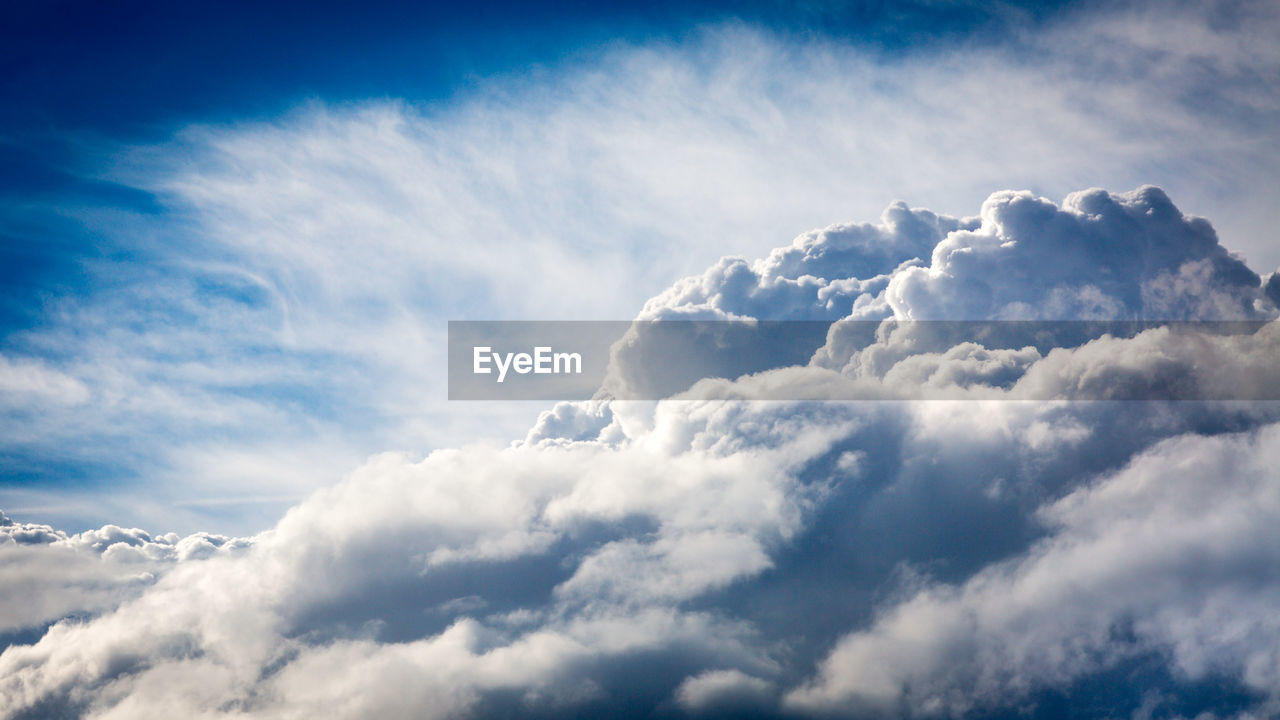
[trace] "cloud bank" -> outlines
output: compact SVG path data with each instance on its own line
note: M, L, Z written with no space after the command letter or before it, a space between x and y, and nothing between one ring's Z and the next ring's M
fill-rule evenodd
M524 440L507 447L471 445L415 457L385 453L294 507L271 529L248 539L162 536L113 527L78 535L3 520L5 568L65 567L4 618L15 638L0 656L0 711L11 717L474 717L713 716L988 717L1008 713L1097 717L1267 717L1280 701L1277 459L1280 407L1274 402L1015 402L1017 383L1148 378L1156 360L1175 378L1212 377L1205 343L1185 343L1159 329L1128 337L1084 336L1046 353L902 332L894 321L924 317L1001 318L1097 311L1102 317L1275 319L1269 282L1223 248L1208 221L1186 216L1157 188L1120 194L1088 190L1057 204L1026 193L997 192L969 219L891 205L878 224L838 226L811 233L757 261L726 259L649 300L641 318L687 315L827 319L834 325L812 360L725 382L786 384L855 379L947 382L961 390L984 388L988 401L844 403L693 401L563 403L545 412ZM1220 338L1219 357L1275 355L1275 323ZM1236 382L1272 382L1270 362L1233 366ZM886 319L874 335L848 338L837 320Z

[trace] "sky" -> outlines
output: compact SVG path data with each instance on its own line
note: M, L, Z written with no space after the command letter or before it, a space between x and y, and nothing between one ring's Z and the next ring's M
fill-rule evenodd
M261 530L306 492L335 480L369 454L390 448L422 452L464 441L509 439L532 421L539 409L447 408L439 402L440 354L429 347L440 320L527 317L628 319L647 296L727 252L763 251L802 229L847 217L848 172L833 168L825 198L802 201L814 182L786 189L827 146L811 146L779 179L773 166L801 128L742 125L759 104L821 104L827 87L806 88L797 99L783 97L790 76L817 70L809 63L878 63L926 40L955 48L987 28L1033 25L1059 10L1021 7L834 6L582 5L293 7L286 4L46 3L6 6L2 96L4 298L0 318L11 385L50 386L52 396L19 391L6 408L11 428L0 462L0 505L84 530L110 520L183 529ZM507 278L487 258L494 235L522 247L547 279ZM746 180L738 198L712 191L726 206L708 214L701 209L712 186ZM781 192L773 207L755 217L756 198ZM323 220L335 193L353 201ZM864 203L868 213L897 197L882 193ZM847 37L868 57L843 58ZM389 265L396 269L396 289L382 288ZM848 103L863 83L836 89ZM275 148L308 156L273 161ZM253 177L270 189L244 186Z
M1271 3L956 3L351 5L267 3L6 4L0 29L0 717L928 717L1265 718L1280 714L1280 569L1277 372L1280 192L1280 9ZM649 402L449 402L445 336L448 320L666 320L691 318L833 323L808 362L785 350L680 397ZM1249 328L1201 338L1158 328L1128 336L1078 334L1032 348L1002 337L965 338L909 320L1256 320ZM688 380L641 331L611 369L619 386ZM799 402L851 390L910 402ZM1169 387L1199 399L1161 401Z

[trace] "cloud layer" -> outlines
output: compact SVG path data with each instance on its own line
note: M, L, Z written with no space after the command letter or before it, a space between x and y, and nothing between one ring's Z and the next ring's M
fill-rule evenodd
M386 453L291 509L273 528L250 539L157 536L111 526L77 536L3 519L5 573L39 575L44 585L3 617L14 639L0 656L0 710L8 716L181 717L739 716L968 717L1016 711L1051 717L1065 703L1079 716L1269 716L1280 701L1280 627L1274 619L1280 498L1275 484L1280 408L1268 402L1013 402L1018 382L1113 382L1150 377L1156 360L1171 379L1215 377L1199 360L1215 348L1157 329L1129 337L1084 337L1052 350L959 344L892 321L951 313L967 318L1081 312L1083 298L1110 317L1274 319L1265 280L1223 249L1207 221L1184 216L1160 190L1148 187L1120 195L1088 190L1058 204L1023 193L996 192L973 218L959 219L893 204L878 224L840 226L808 234L756 262L728 259L652 298L641 317L697 316L889 319L870 337L844 338L837 323L811 361L724 383L730 397L736 384L846 381L941 382L989 393L987 401L830 403L710 401L564 403L545 412L524 440L507 447L469 445L417 457ZM1274 357L1275 323L1217 339L1219 357ZM1242 361L1231 369L1236 383L1271 383L1271 363Z

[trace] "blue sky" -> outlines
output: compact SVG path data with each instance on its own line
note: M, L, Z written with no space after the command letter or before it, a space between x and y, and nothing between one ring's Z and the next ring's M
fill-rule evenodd
M132 2L105 8L86 3L57 2L6 7L4 100L8 150L34 166L23 185L55 182L53 171L75 157L48 157L26 143L69 141L68 133L119 140L150 139L188 122L232 120L275 115L308 98L353 99L387 96L424 100L443 99L481 77L501 73L528 73L614 41L679 40L700 25L736 20L799 35L839 37L888 52L907 52L933 43L973 40L978 32L1011 23L1032 23L1054 15L1053 3L963 4L818 3L798 8L776 3L569 3L449 5L388 3L348 4L233 3L183 4Z

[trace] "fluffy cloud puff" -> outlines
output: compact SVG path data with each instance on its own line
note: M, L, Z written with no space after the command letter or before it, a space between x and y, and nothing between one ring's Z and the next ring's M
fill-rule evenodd
M871 386L828 388L835 380L816 373L801 381L794 372L780 382L791 390L801 383L815 387L796 394L771 389L749 397L898 397L946 397L937 385L1011 385L1039 365L1019 392L1028 400L1058 397L1102 398L1118 396L1107 389L1083 392L1046 387L1049 368L1071 363L1062 352L1049 363L1036 362L1052 350L1076 347L1117 330L1107 325L1066 324L986 328L981 338L970 325L910 321L1266 321L1278 315L1265 281L1219 243L1207 220L1183 215L1161 189L1149 186L1119 195L1096 189L1070 194L1061 205L1025 192L992 193L976 217L957 219L894 203L876 224L838 225L803 235L760 261L725 258L700 276L688 277L646 303L641 320L797 320L795 336L766 349L758 340L736 341L730 328L704 342L681 342L678 347L697 349L674 364L667 356L672 345L667 326L637 325L615 349L608 389L617 397L669 396L703 377L735 378L746 373L804 364L797 356L813 354L812 365L838 370L854 380L875 378ZM1177 351L1187 366L1223 368L1245 360L1223 342L1215 358ZM1244 393L1225 395L1234 383L1234 368L1219 374L1209 398L1270 396ZM1165 353L1148 346L1135 353L1143 358L1129 370L1136 379ZM1254 366L1268 365L1269 339L1262 339L1252 353ZM833 320L845 320L831 327L823 343L806 330ZM874 324L887 319L909 322L904 327ZM1162 380L1173 371L1165 369L1150 376ZM1247 373L1268 388L1271 379ZM1149 344L1177 342L1148 336ZM1095 382L1109 386L1113 372ZM1033 339L1052 330L1051 341Z
M126 529L112 525L71 535L43 524L14 522L0 511L0 573L6 579L0 589L0 635L23 636L23 631L41 628L46 624L72 615L92 615L140 593L172 564L235 551L247 546L250 541L200 532L183 538L171 533L155 537L139 529Z
M70 545L95 562L151 561L154 576L135 590L110 589L44 631L59 606L15 625L36 629L0 654L0 709L9 716L371 717L819 714L960 716L1012 710L1052 714L1052 697L1107 699L1105 714L1270 711L1280 694L1280 628L1274 621L1278 504L1274 479L1280 408L1264 402L933 402L899 403L597 402L551 408L519 444L438 451L420 460L391 454L373 458L341 484L316 494L236 551L181 556L179 539L111 528L77 537L28 526L10 531L46 554ZM757 262L725 261L646 304L643 317L917 318L934 311L1003 319L1059 298L1088 301L1118 317L1274 316L1261 279L1219 246L1207 222L1183 217L1157 189L1126 194L1081 193L1060 206L1019 193L996 193L977 218L951 219L895 204L877 225L840 226L811 234ZM808 382L811 376L872 378L992 388L1002 400L1020 383L1147 375L1152 355L1188 353L1169 332L1093 338L1051 351L904 341L891 325L856 342L832 330L814 361L725 384ZM1220 356L1268 357L1275 332L1267 326L1255 334L1221 338ZM1269 364L1233 365L1237 380L1266 383ZM1132 681L1139 670L1159 691L1153 696ZM1174 373L1201 373L1194 363L1174 364Z
M1275 317L1275 307L1260 277L1220 244L1208 220L1184 215L1160 188L1147 186L1119 195L1096 189L1069 194L1061 205L1027 192L1002 191L989 196L977 217L953 218L895 203L885 211L879 224L839 225L802 235L762 260L724 259L700 276L684 279L646 303L640 319L729 319L744 317L779 320L824 319L980 320L993 319L1085 320L1234 320Z

